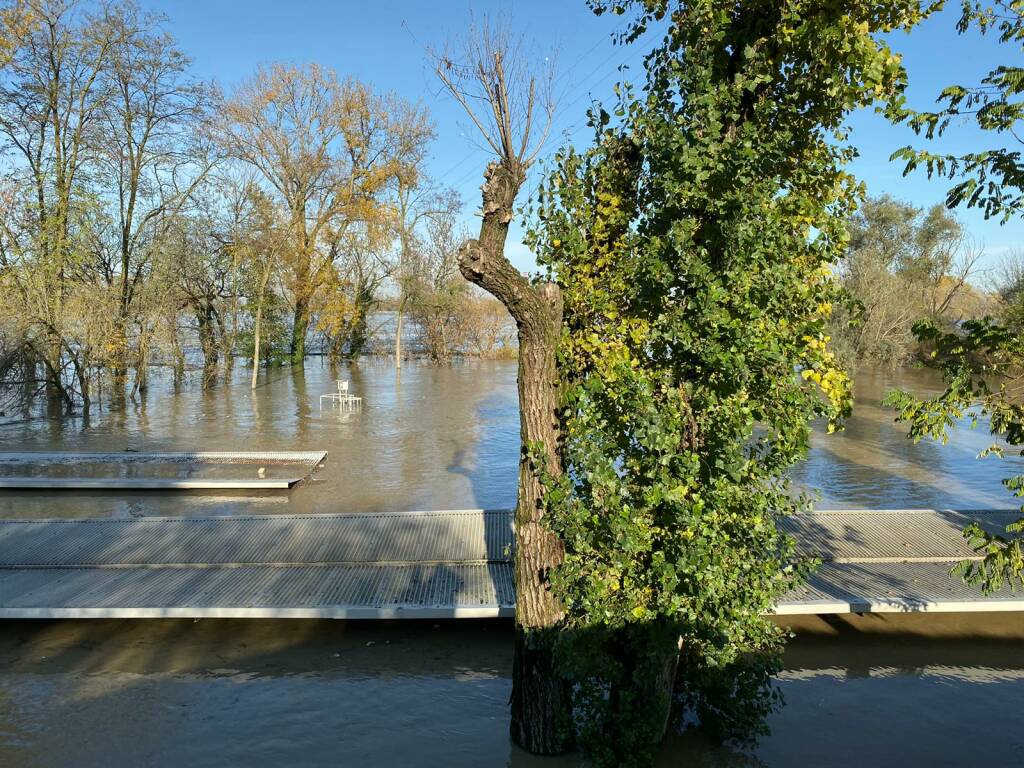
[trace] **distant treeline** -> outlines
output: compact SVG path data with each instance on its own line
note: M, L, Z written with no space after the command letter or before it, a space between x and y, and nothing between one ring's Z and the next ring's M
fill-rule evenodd
M913 362L923 352L912 330L916 322L933 321L937 326L953 329L965 320L990 315L1024 317L1024 258L1010 253L995 273L983 273L978 267L981 250L971 239L960 221L942 204L923 209L888 196L868 198L850 223L850 244L845 258L836 271L848 298L847 304L833 308L831 328L835 352L849 365L868 364L895 367Z

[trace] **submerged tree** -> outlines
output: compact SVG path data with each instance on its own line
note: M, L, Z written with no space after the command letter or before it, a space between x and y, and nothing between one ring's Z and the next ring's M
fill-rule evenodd
M926 318L946 327L964 318L968 310L977 311L980 298L967 283L979 255L958 220L940 204L924 209L884 195L867 199L850 221L851 236L848 250L838 270L844 290L856 309L853 319L845 304L834 315L830 330L836 341L836 352L849 363L866 362L894 366L907 362L918 351L912 328L915 323Z
M435 213L427 219L424 234L415 241L405 278L409 313L420 329L425 353L431 361L439 363L449 362L454 352L464 351L470 318L466 308L472 300L469 294L470 285L460 273L458 265L458 249L466 239L466 232L457 226L457 216L460 206L459 198L452 193L439 199L434 207Z
M570 744L570 688L554 665L554 647L564 610L550 588L550 575L563 559L563 545L543 521L546 506L541 476L561 476L558 383L555 354L561 327L561 298L557 286L549 281L534 283L513 266L504 253L509 226L514 217L515 200L550 128L554 107L550 94L550 71L536 75L521 44L505 30L487 25L471 29L458 49L435 55L437 76L464 109L495 158L486 168L482 190L482 218L478 237L467 241L459 251L459 269L467 279L487 291L505 306L516 323L519 345L518 379L521 448L515 530L516 635L511 706L511 736L516 743L535 753L553 754L565 751Z
M171 36L161 28L162 20L128 3L110 21L114 32L107 78L111 96L105 103L95 149L101 181L117 201L113 207L108 271L117 293L118 308L114 334L109 343L115 348L114 369L115 387L122 389L117 380L126 373L131 356L130 351L133 321L138 327L135 363L138 378L144 379L149 362L146 354L148 330L145 308L135 307L159 244L175 224L175 219L191 201L214 164L202 138L215 101L215 91L189 74L190 60L182 53Z
M99 203L89 184L89 168L99 136L99 122L112 93L106 77L120 33L116 18L106 6L93 15L78 11L75 3L64 0L38 0L27 5L34 19L31 28L20 38L0 81L0 146L18 159L11 176L14 215L5 220L2 235L4 277L10 299L25 320L23 343L31 356L44 366L48 397L71 409L74 379L82 383L88 363L80 354L90 346L76 342L73 318L67 312L68 297L82 284L84 261L83 237L91 223L86 212ZM67 366L73 366L72 376L65 375Z
M47 392L70 409L76 400L88 409L96 371L111 370L122 384L130 366L136 369L136 388L144 388L157 317L165 312L165 295L153 278L154 260L211 165L197 141L214 92L188 74L189 62L165 30L163 18L143 12L134 2L77 3L72 0L29 0L12 8L27 11L32 23L18 31L0 75L0 145L5 159L3 216L0 225L0 290L23 320L20 331L21 356L43 367Z
M588 152L562 151L540 197L533 243L562 296L563 317L556 375L562 388L556 441L529 444L535 465L556 467L544 477L542 526L564 558L553 573L561 634L559 659L576 686L575 714L585 743L599 765L648 765L667 720L680 643L685 659L679 679L687 704L722 736L741 735L773 702L769 685L784 633L766 618L778 598L797 581L803 565L775 524L780 516L807 508L810 500L792 492L786 470L806 454L811 419L840 420L850 406L849 382L828 348L826 328L838 288L829 270L847 249L847 223L863 191L844 168L856 152L847 142L843 122L856 107L898 101L906 82L902 65L881 37L914 25L924 14L916 0L825 2L740 2L724 6L712 0L590 0L595 11L631 15L623 39L633 42L652 29L664 35L646 60L647 82L642 95L624 89L613 116L598 107L591 112L596 144Z

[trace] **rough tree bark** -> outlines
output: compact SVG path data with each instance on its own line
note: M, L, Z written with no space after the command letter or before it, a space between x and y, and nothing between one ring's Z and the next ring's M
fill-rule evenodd
M556 285L549 283L531 284L503 255L515 198L525 178L523 170L495 160L488 166L483 187L483 216L478 238L464 243L459 254L459 270L469 280L492 294L508 309L516 324L519 342L518 385L520 408L521 450L515 527L516 543L514 567L517 599L515 652L511 706L511 736L517 744L536 754L559 754L571 747L571 689L557 669L554 657L555 629L564 613L549 587L549 573L562 562L564 553L561 543L542 522L544 489L529 452L529 446L543 446L548 461L547 471L557 476L562 472L559 454L558 390L555 355L561 324L561 296Z

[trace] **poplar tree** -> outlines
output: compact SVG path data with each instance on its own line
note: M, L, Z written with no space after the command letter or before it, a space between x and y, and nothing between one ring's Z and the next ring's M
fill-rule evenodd
M590 112L596 140L588 151L561 151L539 196L532 243L562 299L557 365L561 394L557 445L532 444L533 466L544 468L552 451L562 471L544 475L544 521L562 546L562 561L551 577L561 610L558 666L573 684L575 717L583 741L597 765L648 765L667 722L673 679L682 684L683 700L723 737L747 732L775 701L769 683L785 633L767 618L778 598L797 583L806 565L776 525L780 516L805 510L811 501L790 487L786 471L807 454L811 420L837 425L850 407L850 382L830 351L826 330L837 288L830 269L848 247L847 223L864 189L845 168L855 154L843 122L858 107L898 108L905 83L905 70L882 36L912 27L927 12L914 0L739 0L589 0L594 11L626 15L624 43L655 33L661 39L646 59L646 83L638 94L626 88L612 114L597 106Z

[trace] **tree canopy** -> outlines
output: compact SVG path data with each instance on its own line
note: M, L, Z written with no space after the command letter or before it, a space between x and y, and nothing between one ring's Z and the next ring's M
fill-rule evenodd
M864 363L894 367L912 361L920 351L912 330L914 323L928 318L944 328L981 313L987 302L969 283L980 254L960 222L940 203L924 209L886 195L867 198L851 218L849 248L837 270L847 300L837 305L830 327L838 356L849 365Z
M997 66L977 83L949 85L938 96L939 109L926 111L902 110L898 119L904 120L917 132L929 139L940 137L952 126L969 120L979 129L993 136L993 145L961 154L914 148L908 145L893 154L893 158L906 161L904 173L909 173L920 167L925 169L929 177L947 178L956 182L947 192L946 203L951 208L961 205L982 209L986 218L995 217L1004 222L1024 212L1024 168L1020 148L1022 141L1019 125L1024 118L1024 68L1015 62ZM985 35L994 35L999 43L1016 50L1018 57L1024 44L1024 3L1019 0L962 0L962 13L956 28L961 34L973 29Z

